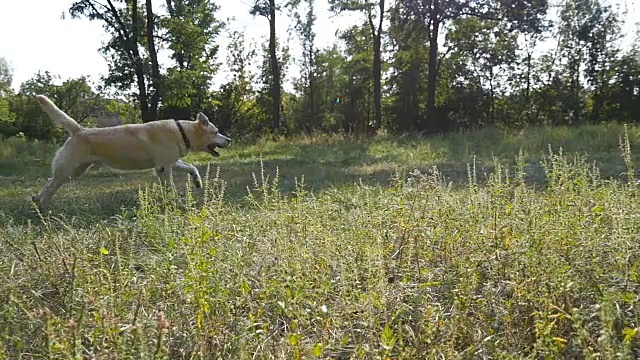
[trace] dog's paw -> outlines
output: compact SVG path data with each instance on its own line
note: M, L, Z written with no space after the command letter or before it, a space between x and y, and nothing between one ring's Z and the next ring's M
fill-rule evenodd
M46 211L47 210L45 206L41 203L40 198L38 195L34 195L29 198L36 207L40 213L44 214Z

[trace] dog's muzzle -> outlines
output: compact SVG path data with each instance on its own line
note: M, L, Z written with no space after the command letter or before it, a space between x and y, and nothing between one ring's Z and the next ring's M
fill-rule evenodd
M232 140L228 137L221 134L218 134L223 140L225 143L225 145L220 147L226 147L230 145Z
M212 143L207 146L207 148L210 154L215 157L219 157L220 155L216 150L216 148L225 148L229 146L230 146L232 140L228 137L221 134L216 135L218 138L215 143Z

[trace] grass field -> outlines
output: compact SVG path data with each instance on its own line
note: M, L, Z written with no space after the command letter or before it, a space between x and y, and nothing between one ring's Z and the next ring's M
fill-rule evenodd
M324 136L243 144L222 150L220 159L191 154L188 159L208 174L204 191L192 192L181 176L178 196L155 185L153 171L117 173L100 168L63 187L52 200L52 214L40 217L27 199L45 182L55 146L11 139L0 143L0 275L5 279L0 285L0 358L188 359L405 359L548 358L631 359L640 357L640 192L633 178L640 151L640 128L612 125L530 129L509 133L491 130L429 138L386 136L364 139Z

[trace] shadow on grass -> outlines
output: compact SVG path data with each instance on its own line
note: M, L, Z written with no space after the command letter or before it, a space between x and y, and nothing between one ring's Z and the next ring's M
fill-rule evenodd
M213 179L219 169L219 178L227 183L224 200L242 205L248 189L255 189L254 173L260 186L262 169L271 184L278 168L279 187L285 195L290 194L304 176L305 189L318 193L329 188L338 188L360 182L376 186L388 186L396 173L417 170L424 172L435 166L456 187L465 187L468 183L468 165L475 163L477 181L482 184L494 169L493 158L508 166L513 166L519 147L526 151L527 181L538 188L544 188L545 176L539 161L548 151L546 143L551 142L554 148L563 147L578 151L587 144L585 138L600 141L589 155L589 159L595 159L604 166L603 177L614 176L625 170L617 151L615 130L606 136L588 128L572 138L571 133L559 132L553 140L549 135L532 133L506 136L498 131L452 134L446 137L388 136L351 140L336 137L309 141L275 142L222 151L222 157L207 165L211 157L198 155L190 156L186 160L197 164L203 177L208 165ZM74 220L75 226L89 226L102 221L111 221L116 216L130 211L138 206L138 189L150 186L157 180L152 171L117 173L106 170L94 170L61 189L52 199L52 212L54 216ZM42 151L37 153L39 162L29 167L6 167L0 177L0 195L2 199L0 223L39 223L39 217L29 199L45 182L49 167L46 154ZM177 182L185 181L187 176L182 173ZM202 195L196 192L196 199Z
M250 189L255 189L254 174L260 186L263 169L268 184L273 183L278 168L278 186L286 196L296 188L296 177L299 181L304 177L305 189L317 192L329 187L339 187L359 181L371 184L388 184L394 172L388 167L361 174L348 167L341 167L331 163L313 166L303 164L295 159L263 161L222 163L210 166L210 182L215 177L219 167L219 179L225 182L225 200L244 206L243 199ZM89 227L98 222L113 221L115 217L138 207L138 192L140 188L151 187L156 180L154 175L137 173L105 175L106 171L98 174L88 174L70 183L64 185L53 197L51 203L51 215L57 218L74 219L75 227ZM0 224L5 226L10 223L20 225L40 223L40 217L29 197L39 191L45 179L37 179L5 192L0 210L5 215L0 217ZM206 165L198 166L203 178L207 169ZM202 200L202 191L195 191L196 200ZM186 175L180 174L176 181L186 181ZM183 191L184 187L178 182L178 189ZM376 162L370 162L370 166L375 166ZM0 180L0 184L7 181Z
M117 188L119 189L108 189L103 192L89 192L80 197L63 190L58 193L52 201L50 216L54 219L73 219L73 224L81 228L93 226L98 222L109 220L137 206L137 189ZM34 204L29 200L29 196L5 198L1 207L4 216L0 218L0 226L6 226L10 224L21 225L31 224L37 226L43 224Z
M337 188L360 181L371 184L387 185L397 167L392 156L371 156L366 143L334 142L330 144L297 144L285 146L281 149L275 147L260 154L245 158L237 157L229 159L222 157L220 163L199 164L198 168L204 178L208 166L211 179L217 175L226 183L225 200L242 205L249 189L255 189L254 174L260 186L263 169L268 183L273 182L277 170L279 187L284 194L290 194L296 187L296 180L304 180L306 190L317 192L329 187ZM158 180L152 171L129 172L123 173L101 169L91 170L80 178L64 185L53 197L51 203L51 212L54 217L74 220L74 225L80 227L89 226L102 221L112 221L114 217L138 207L138 189L150 186ZM30 222L36 224L41 221L29 197L39 191L47 178L19 177L17 173L14 177L0 177L0 184L6 189L2 193L3 201L0 209L5 214L0 220L5 226L10 223L23 225ZM179 173L176 182L184 182L188 176ZM195 192L196 199L202 198L202 192Z

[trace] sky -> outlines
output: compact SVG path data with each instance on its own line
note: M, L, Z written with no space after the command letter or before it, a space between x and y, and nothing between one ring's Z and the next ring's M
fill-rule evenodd
M100 21L90 21L86 19L71 19L68 15L68 9L74 0L0 0L0 57L4 57L13 69L13 87L16 91L20 84L33 76L39 71L47 70L54 75L59 75L62 80L79 77L84 75L95 81L108 70L106 62L98 50L102 43L108 39ZM218 16L223 19L235 17L229 24L232 28L245 31L245 36L251 41L260 41L268 36L269 28L267 18L250 16L249 11L251 0L218 0L220 8ZM329 12L327 0L316 0L317 21L315 25L316 37L316 45L321 48L328 46L335 41L336 31L341 30L360 20L352 14L337 16ZM640 0L608 0L615 2L627 10L622 31L627 35L623 42L627 47L631 42L635 31L635 22L640 21ZM216 78L214 86L221 85L230 74L225 70L227 37L223 34L217 39L220 49L218 61L223 63L221 71ZM286 38L286 30L293 22L284 12L276 18L277 33ZM297 54L301 51L295 39L290 44L292 54ZM164 5L164 1L153 0L157 8ZM289 74L295 74L296 68L292 66Z

